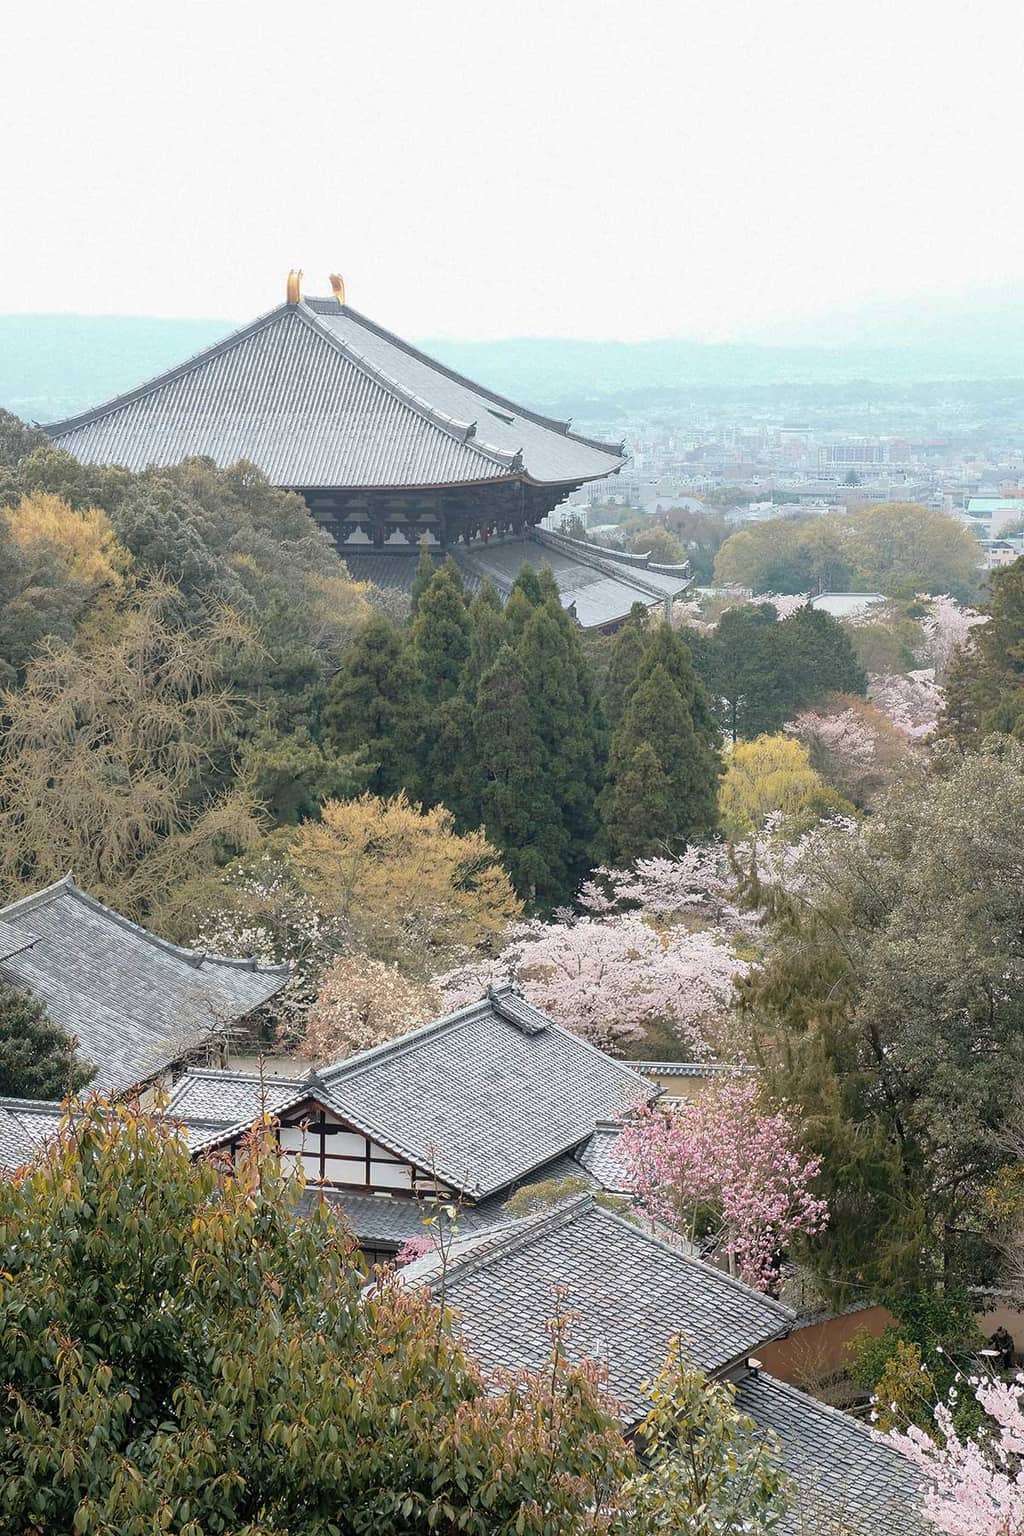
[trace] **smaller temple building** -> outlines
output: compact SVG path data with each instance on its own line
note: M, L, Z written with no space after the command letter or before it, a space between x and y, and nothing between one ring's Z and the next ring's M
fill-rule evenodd
M191 1061L224 1061L228 1039L243 1018L255 1011L286 983L289 968L215 956L174 945L128 920L79 888L69 876L0 910L0 979L31 994L44 1004L51 1018L77 1040L79 1057L96 1069L88 1089L115 1096L171 1079ZM28 1110L32 1126L43 1128L44 1109Z

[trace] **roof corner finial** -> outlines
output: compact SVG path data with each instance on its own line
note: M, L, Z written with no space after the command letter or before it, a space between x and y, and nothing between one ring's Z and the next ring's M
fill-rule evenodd
M344 280L340 274L332 273L329 278L333 295L337 300L340 305L344 306L346 301Z
M299 304L302 300L301 282L303 275L302 270L290 269L287 280L286 297L288 305Z

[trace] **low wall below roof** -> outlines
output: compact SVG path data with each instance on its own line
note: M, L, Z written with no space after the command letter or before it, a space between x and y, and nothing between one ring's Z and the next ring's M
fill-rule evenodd
M757 1350L757 1357L767 1372L787 1383L811 1391L819 1382L843 1373L848 1367L847 1347L853 1339L862 1334L877 1337L896 1322L893 1315L886 1307L878 1305L859 1309L796 1328L786 1338L766 1344Z

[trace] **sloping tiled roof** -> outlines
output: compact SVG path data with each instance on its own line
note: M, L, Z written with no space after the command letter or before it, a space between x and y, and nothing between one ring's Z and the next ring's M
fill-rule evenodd
M33 938L36 942L0 962L0 977L26 989L45 1004L51 1017L78 1040L80 1057L96 1066L96 1074L89 1086L103 1092L120 1092L148 1079L206 1039L223 1031L274 995L287 980L287 967L260 967L253 962L206 955L170 944L116 913L79 889L70 876L0 911L2 923Z
M2 1098L0 1102L0 1168L10 1171L23 1166L45 1142L57 1133L62 1119L62 1106L57 1102Z
M539 484L576 484L612 473L624 462L620 448L581 438L566 427L502 399L441 365L336 300L311 299L277 308L184 364L88 412L47 426L50 436L83 462L119 464L131 469L173 464L191 455L207 455L223 466L244 458L252 461L277 485L300 488L424 486L521 479Z
M555 1310L554 1287L566 1287L564 1306L578 1316L568 1343L572 1357L596 1359L607 1367L609 1392L621 1403L624 1421L634 1423L646 1412L643 1384L657 1374L673 1336L680 1334L692 1360L707 1374L717 1374L735 1365L767 1341L787 1333L794 1319L789 1309L648 1233L643 1227L599 1205L586 1193L550 1211L462 1240L449 1257L445 1282L446 1299L459 1316L459 1326L472 1353L489 1368L539 1368L547 1358L550 1342L545 1326ZM437 1284L437 1261L431 1256L401 1271L404 1284Z
M563 607L573 606L578 621L584 629L600 627L623 620L636 602L652 607L666 598L678 596L691 584L688 570L671 576L642 566L618 563L605 558L608 552L573 541L561 540L541 529L533 529L525 536L455 547L447 552L458 564L466 591L476 592L486 579L492 583L504 603L524 563L538 570L549 566L556 581ZM381 552L370 544L347 544L340 551L355 579L371 581L382 587L410 591L418 568L419 552L395 548Z
M852 1536L924 1536L925 1526L919 1515L921 1476L903 1454L877 1441L864 1424L769 1376L760 1373L743 1378L737 1389L737 1406L765 1429L774 1430L780 1439L784 1462L798 1490L795 1506L779 1528L787 1536L803 1536L806 1532L840 1530Z
M168 1101L167 1115L186 1121L199 1120L225 1128L241 1123L250 1124L264 1113L274 1115L303 1088L305 1079L275 1077L224 1070L196 1068L188 1071L180 1077Z
M617 1122L609 1121L598 1124L593 1134L576 1154L579 1163L596 1178L604 1189L612 1193L630 1194L631 1186L618 1146L623 1127Z
M34 935L14 925L0 919L0 963L26 948L30 947L37 941Z
M399 1246L408 1239L427 1235L425 1219L436 1214L436 1208L428 1197L421 1201L405 1197L380 1194L362 1195L308 1184L303 1196L307 1205L324 1197L341 1215L359 1241L366 1246ZM465 1203L457 1213L456 1226L460 1239L478 1235L498 1227L508 1227L512 1220L505 1208L511 1192L503 1190L478 1204ZM583 1168L569 1157L559 1157L538 1170L519 1187L528 1189L532 1185L573 1176L595 1187L598 1182Z
M597 1121L615 1118L631 1104L654 1097L656 1089L624 1063L614 1059L558 1026L507 988L387 1044L352 1057L318 1073L337 1112L386 1147L423 1168L433 1169L446 1184L479 1198L506 1187L591 1136Z

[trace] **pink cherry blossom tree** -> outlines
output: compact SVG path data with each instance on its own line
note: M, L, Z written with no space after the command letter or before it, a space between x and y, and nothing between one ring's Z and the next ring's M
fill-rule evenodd
M653 1218L712 1245L734 1272L759 1289L770 1291L777 1285L779 1253L794 1235L818 1232L827 1222L827 1205L812 1191L822 1160L805 1155L792 1119L783 1110L763 1108L757 1081L738 1075L716 1084L696 1102L682 1107L638 1110L624 1130L618 1146L638 1203Z
M736 878L726 844L719 841L692 845L677 858L657 857L637 860L630 869L597 868L581 888L577 901L586 912L595 916L607 916L633 909L641 910L658 925L671 925L679 922L711 928L720 936L754 938L759 923L736 904ZM735 853L743 861L751 850L744 844Z
M434 980L446 1006L456 1008L477 999L488 986L509 978L517 983L528 1000L562 1024L602 1048L619 1054L641 1038L646 1028L656 1023L668 1025L689 1054L699 1059L710 1054L702 1026L728 1006L736 979L749 969L728 942L707 931L682 928L659 931L634 910L602 918L565 916L553 923L533 922L519 926L512 942L496 960L473 964Z
M828 782L859 806L868 805L910 761L917 745L878 708L864 699L839 695L828 705L802 711L783 727L784 731L795 736L808 747L813 764Z
M934 668L912 671L905 675L895 674L874 676L870 679L868 697L903 734L912 740L922 740L934 733L944 701L944 690L936 683Z
M962 606L949 593L926 599L930 609L921 622L925 648L925 657L940 682L944 681L951 661L955 652L969 647L972 643L972 629L987 622L987 617L968 607Z
M934 1415L938 1435L934 1439L914 1425L905 1432L893 1431L885 1438L909 1456L926 1475L927 1485L922 1507L926 1520L944 1536L1024 1536L1024 1380L1019 1376L1015 1382L972 1380L970 1384L976 1400L989 1418L989 1427L975 1438L962 1439L954 1426L949 1406L938 1404Z

